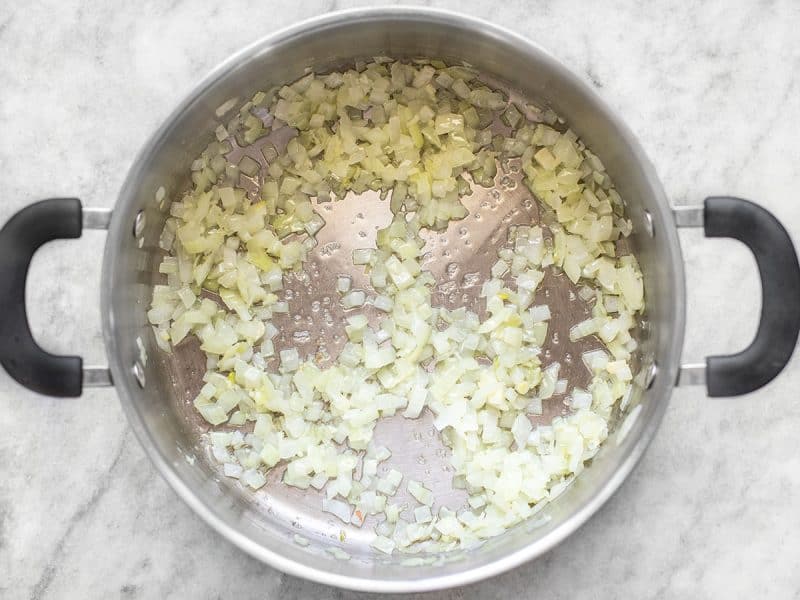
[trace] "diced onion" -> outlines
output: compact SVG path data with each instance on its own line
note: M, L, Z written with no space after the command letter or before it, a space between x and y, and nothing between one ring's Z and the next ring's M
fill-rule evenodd
M366 248L361 249L357 249L353 250L352 261L354 265L364 265L369 263L372 257L373 253L372 249Z
M513 104L483 83L471 68L434 61L397 62L384 57L322 76L310 72L291 84L256 94L235 112L236 99L227 102L211 144L191 165L191 190L171 203L158 246L168 252L157 269L166 281L155 286L147 315L159 348L168 353L188 335L198 338L208 367L193 406L212 427L224 424L233 431L210 431L211 453L225 474L256 490L265 485L268 470L285 463L282 485L324 490L323 511L360 528L368 515L385 513L372 544L379 551L430 552L415 565L433 562L437 552L474 546L528 518L565 490L607 437L612 413L630 404L634 382L630 359L638 344L631 333L644 306L644 282L634 255L619 255L619 241L633 230L604 165L551 110ZM284 277L309 282L304 266L326 222L314 207L371 189L390 199L391 223L376 232L376 247L354 249L351 257L374 290L364 314L348 315L344 328L347 339L331 363L325 348L305 360L280 337L272 317L290 312ZM542 207L544 225L513 225L484 282L475 274L463 274L480 289L486 317L462 307L453 309L433 303L435 280L426 270L425 230L442 230L469 213L461 201L473 185L494 186L499 158L518 161L524 183ZM411 420L427 409L450 452L454 487L468 491L468 508L457 513L443 506L433 514L434 493L415 480L407 481L407 491L422 505L413 509L413 523L401 518L401 506L386 503L403 481L402 471L377 466L392 454L372 441L377 420L400 412ZM585 390L572 387L567 403L572 412L533 427L529 414L542 415L544 402L567 392L570 383L559 377L560 363L542 364L542 349L548 340L551 308L538 303L548 268L569 278L589 316L569 330L571 342L596 335L603 348L582 354L592 378ZM367 304L367 292L353 289L350 275L335 279L341 307L348 311ZM238 164L228 162L232 150L280 129L284 144L269 140L236 153ZM493 137L491 124L499 118L508 132ZM350 559L342 549L326 549L337 558ZM624 420L618 440L622 439L633 421ZM166 190L158 188L156 202L166 201ZM205 298L203 290L215 293L221 303Z
M433 520L433 516L430 507L426 505L418 507L414 510L414 518L417 523L427 523Z
M580 390L576 388L573 392L570 399L570 404L572 408L578 410L582 409L586 409L590 407L592 402L592 394L588 393L584 390Z
M384 553L388 554L392 553L396 545L394 541L384 536L379 535L372 541L371 546Z
M241 473L239 480L253 489L258 489L262 487L266 484L266 477L258 470L254 469L250 469Z
M407 486L409 493L418 501L422 504L429 506L432 505L434 500L432 492L426 488L420 483L411 479Z
M393 300L389 297L385 295L377 295L373 301L373 305L375 308L385 312L390 312L393 307Z
M344 296L341 300L342 306L346 309L350 309L356 307L361 306L365 303L366 297L366 293L362 290L354 290Z
M349 291L352 283L352 279L348 276L341 276L337 278L336 287L337 291L343 294Z
M530 311L532 319L535 322L545 321L550 320L551 314L549 306L545 305L539 305L531 307Z
M332 499L322 498L322 511L332 514L345 523L350 523L352 510L349 504L343 501Z
M280 353L281 366L284 371L289 372L297 370L299 366L299 356L298 351L294 348L283 350Z

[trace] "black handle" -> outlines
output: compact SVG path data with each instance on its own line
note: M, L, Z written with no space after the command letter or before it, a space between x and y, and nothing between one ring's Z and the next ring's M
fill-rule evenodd
M714 397L746 394L764 386L780 373L788 362L794 350L800 330L800 268L796 252L787 231L769 211L749 201L733 197L709 197L704 202L704 228L706 237L727 237L736 239L746 244L755 257L762 285L762 307L758 329L755 338L747 348L738 354L708 357L706 374L708 395Z
M75 356L56 356L46 352L33 339L28 322L25 304L25 285L30 262L35 251L46 242L57 239L78 238L82 232L82 207L80 201L74 198L55 198L41 201L26 207L14 215L0 231L0 363L15 380L33 391L52 396L69 397L80 396L82 389L82 358Z

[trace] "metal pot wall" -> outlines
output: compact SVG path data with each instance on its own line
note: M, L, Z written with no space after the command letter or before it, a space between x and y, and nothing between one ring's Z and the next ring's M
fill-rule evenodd
M413 9L350 10L310 21L264 39L235 55L205 79L154 135L133 164L113 212L83 208L77 199L50 199L21 210L0 231L0 297L4 310L0 319L0 361L13 378L35 391L56 396L78 396L83 386L115 385L133 429L161 474L202 518L243 550L284 572L340 587L385 592L409 592L461 585L492 576L541 555L575 530L604 503L628 475L655 434L675 384L706 384L710 396L745 394L770 382L790 359L800 328L800 269L790 238L774 217L754 204L735 198L708 198L702 206L672 209L650 163L630 131L589 87L542 49L516 35L487 23L440 11ZM215 109L233 98L244 99L261 89L298 78L308 67L321 72L376 55L403 57L425 56L467 62L525 96L552 106L603 160L627 203L634 226L633 245L643 270L648 308L641 339L639 388L624 427L618 427L587 470L532 523L524 523L472 551L455 552L432 564L411 566L401 557L377 558L360 539L344 545L353 558L342 563L324 549L343 544L320 531L307 548L293 543L293 513L311 512L298 497L264 499L232 488L203 456L187 402L187 379L197 375L195 366L184 364L181 369L160 357L145 316L161 256L157 242L166 215L159 207L160 187L170 194L184 189L191 162L211 138L218 121ZM762 315L757 337L746 350L736 355L708 358L705 364L679 365L685 325L685 286L677 227L703 227L708 237L735 237L748 245L756 257L763 285ZM104 258L101 305L109 367L83 367L80 357L55 357L41 350L31 336L24 307L25 280L32 253L51 239L79 237L83 228L109 229Z

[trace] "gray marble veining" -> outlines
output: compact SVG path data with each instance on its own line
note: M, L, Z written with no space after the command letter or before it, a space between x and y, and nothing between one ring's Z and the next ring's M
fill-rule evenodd
M798 448L800 357L768 388L745 398L709 400L700 389L677 389L660 431L645 458L618 494L579 532L539 561L480 584L436 594L430 598L800 598L800 452ZM800 6L793 2L612 2L459 0L433 3L495 21L540 42L595 87L639 135L676 205L700 201L706 195L728 193L750 198L771 209L800 240L800 165L797 136L800 125ZM289 577L246 557L206 527L155 472L127 426L113 390L90 390L79 400L48 399L29 394L0 373L0 598L364 598ZM368 3L339 1L273 2L162 2L112 3L95 0L0 3L0 171L4 175L0 222L36 198L74 194L92 206L111 206L128 166L143 141L201 76L234 50L260 36L320 12ZM87 232L81 241L50 244L35 257L29 282L29 310L34 331L48 350L82 353L89 363L103 363L98 302L103 233ZM699 232L682 233L690 300L685 360L741 348L756 329L759 288L752 258L734 242L703 240Z

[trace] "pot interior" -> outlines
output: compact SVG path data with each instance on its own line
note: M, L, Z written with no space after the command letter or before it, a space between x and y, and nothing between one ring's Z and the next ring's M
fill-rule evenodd
M510 34L480 23L430 11L351 11L296 28L251 47L219 69L174 113L137 160L121 193L109 236L104 273L105 329L115 382L134 427L156 464L179 493L209 522L247 551L288 572L342 586L387 591L430 589L490 576L549 549L591 515L624 479L656 429L673 384L683 331L684 281L676 234L662 190L639 146L620 122L588 88L545 53ZM630 242L644 273L647 313L639 332L638 367L646 374L655 362L660 370L649 390L643 390L645 377L641 376L629 409L636 413L624 428L617 427L593 462L560 497L533 518L475 549L436 556L378 555L368 546L372 525L368 520L360 531L319 510L322 493L291 488L280 483L281 469L273 469L266 487L254 493L222 475L202 440L208 426L191 406L205 370L205 357L194 340L186 340L169 356L157 349L146 316L163 252L157 244L168 211L156 199L162 186L171 200L189 187L190 164L213 138L223 104L234 111L257 91L296 80L310 69L323 74L375 56L439 58L451 64L470 63L497 88L556 111L602 160L626 203L635 230ZM447 231L428 235L429 268L439 282L434 299L452 308L465 305L479 311L478 286L467 285L473 277L484 280L510 224L537 222L541 214L512 162L498 175L495 189L475 187L464 203L471 212L464 223L452 222ZM309 262L315 280L310 289L290 283L293 317L275 323L281 331L275 349L310 338L300 349L312 354L321 340L334 356L342 342L341 313L332 291L337 273L351 274L356 287L367 287L349 261L352 248L373 246L375 230L390 219L388 204L369 193L349 196L332 207ZM455 509L465 497L451 487L446 450L433 430L430 413L413 422L398 416L378 423L375 439L396 450L389 463L411 477L433 483L434 491ZM571 385L585 385L590 377L579 354L601 346L591 338L570 345L567 331L589 312L566 277L547 277L541 292L558 312L551 327L564 342L544 347L549 360L559 360L567 369ZM142 360L138 339L147 351L143 388L134 375L134 365ZM545 420L564 410L562 395L545 405ZM146 218L141 239L132 234L138 212ZM345 562L330 552L334 546L350 554ZM297 534L310 541L307 546L296 543ZM281 146L280 134L267 140Z

